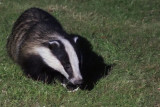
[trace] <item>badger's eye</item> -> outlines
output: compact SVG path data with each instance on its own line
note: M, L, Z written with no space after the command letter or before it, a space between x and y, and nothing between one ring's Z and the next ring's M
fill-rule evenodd
M70 65L69 64L65 66L66 68L70 68Z

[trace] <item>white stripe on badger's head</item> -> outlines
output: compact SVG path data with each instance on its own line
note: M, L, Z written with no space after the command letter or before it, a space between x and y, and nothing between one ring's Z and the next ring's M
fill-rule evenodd
M78 57L75 51L75 50L69 41L63 38L58 39L62 42L65 48L65 50L67 53L69 57L69 61L70 61L73 72L73 78L70 79L70 81L74 84L75 82L75 85L77 81L78 83L79 79L81 82L82 78L79 67L79 62Z
M35 51L41 56L43 60L47 65L55 70L60 71L60 73L66 77L68 80L69 76L66 72L64 68L60 62L51 52L48 48L44 47L38 47L34 49L36 50Z

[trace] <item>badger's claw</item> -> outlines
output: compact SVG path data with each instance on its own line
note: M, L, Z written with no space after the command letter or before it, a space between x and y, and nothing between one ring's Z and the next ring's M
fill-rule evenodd
M68 85L63 83L60 84L63 86L63 87L68 89L68 92L74 92L78 91L79 87L73 85L73 86Z
M68 91L69 92L74 92L78 91L79 87L76 88L76 89Z
M64 88L68 88L66 86L66 84L61 83L61 84Z

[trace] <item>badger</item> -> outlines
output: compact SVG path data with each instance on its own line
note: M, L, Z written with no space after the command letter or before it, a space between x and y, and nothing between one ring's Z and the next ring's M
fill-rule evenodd
M76 86L76 90L83 82L83 80L80 69L81 61L81 53L76 45L79 38L78 36L72 36L66 32L56 18L55 18L47 12L41 9L33 7L23 12L14 24L12 31L9 37L8 36L7 47L7 51L12 60L18 64L22 69L26 75L27 76L32 78L32 79L50 83L55 77L56 75L65 86L69 84L71 86Z

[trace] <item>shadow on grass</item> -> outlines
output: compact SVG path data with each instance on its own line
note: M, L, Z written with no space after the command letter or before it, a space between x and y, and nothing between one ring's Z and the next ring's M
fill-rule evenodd
M114 65L106 65L104 62L103 58L95 53L92 49L92 47L89 41L81 36L72 34L72 36L78 36L79 38L77 42L78 46L78 49L80 49L82 56L83 62L81 66L81 72L83 76L84 81L83 82L82 86L81 87L82 90L92 90L97 81L103 77L107 76L113 66Z

